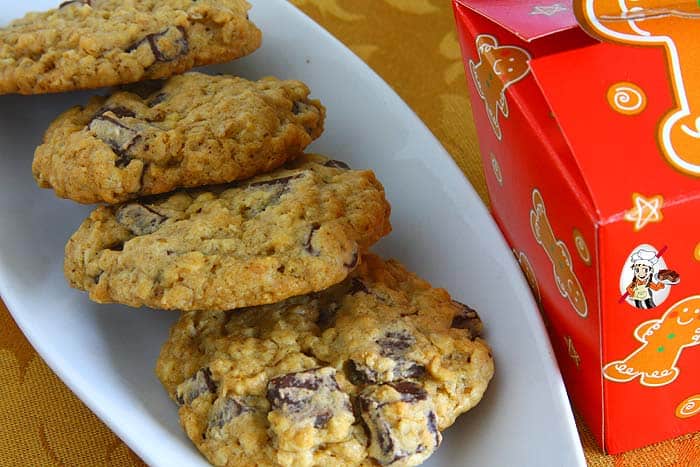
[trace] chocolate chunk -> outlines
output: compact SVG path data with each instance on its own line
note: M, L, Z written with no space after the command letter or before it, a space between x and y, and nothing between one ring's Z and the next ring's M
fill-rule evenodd
M109 112L113 113L116 117L120 118L127 117L134 117L136 116L135 112L125 107L121 106L105 106L98 110L93 118L98 118L104 116Z
M123 251L124 247L124 243L123 242L120 242L105 248L108 249L112 251Z
M344 267L349 268L347 269L352 269L356 267L359 261L359 255L357 251L354 251L351 259L349 263L344 263Z
M388 384L401 394L401 400L408 402L415 402L427 399L427 392L419 385L409 381L401 381L393 383Z
M353 278L351 281L350 287L347 294L354 295L361 292L369 294L370 292L366 286L363 281L357 278Z
M159 229L161 225L167 218L163 216L144 205L137 203L129 203L118 208L115 218L118 223L130 230L133 234L138 236L150 234Z
M390 460L388 463L393 463L407 456L400 452L396 453L390 426L384 422L376 422L375 436L380 448L382 452L390 456ZM383 464L386 465L385 461Z
M321 329L326 329L330 327L335 319L336 313L339 307L338 303L333 302L326 304L321 307L319 313L316 323Z
M249 189L263 189L270 193L269 197L249 207L249 209L245 214L246 218L251 218L258 215L268 208L277 204L280 200L289 190L289 185L290 181L301 177L304 174L297 174L291 176L251 183L248 186Z
M349 396L341 391L335 377L336 372L334 368L328 367L314 369L285 375L269 380L267 391L267 398L273 411L277 411L299 423L309 422L316 428L323 428L335 414L341 411L351 412Z
M118 156L114 163L119 167L123 167L127 165L131 159L129 151L141 138L137 131L128 127L109 115L102 114L94 117L88 125L88 129L93 132L95 136L110 146L110 147ZM112 112L112 109L107 110Z
M248 206L244 214L247 219L253 218L268 208L277 204L280 200L289 190L289 182L294 179L301 177L303 174L296 174L296 175L251 183L246 187L250 189L263 190L269 195L267 197L259 199L256 203ZM236 187L240 186L237 182L232 185Z
M454 316L451 323L451 328L464 329L468 330L472 339L480 336L482 331L482 323L476 311L470 307L462 303L453 300L453 303L458 307L458 311Z
M250 407L246 406L242 400L242 399L230 396L225 398L221 397L216 400L212 406L208 420L207 431L214 429L221 429L235 418L245 413L253 411Z
M305 251L313 256L317 256L321 253L313 247L312 242L313 237L315 232L319 230L321 226L317 223L313 223L310 230L304 243L304 247Z
M332 413L329 411L320 414L316 416L314 423L314 427L318 429L320 429L325 428L332 417Z
M390 385L370 386L361 392L359 398L362 420L370 433L369 455L382 465L389 465L401 459L411 458L407 465L415 465L426 459L440 444L441 436L437 428L437 420L425 390L415 384L402 382ZM393 407L397 404L410 404L411 422L403 421L401 417L396 416L397 410ZM396 392L386 391L387 386L393 387ZM406 423L411 423L410 429Z
M72 4L78 4L87 5L91 6L91 0L71 0L69 1L65 1L60 4L58 8L60 8L59 9Z
M378 380L377 373L373 370L364 365L358 363L350 358L344 365L344 371L347 378L354 385L359 386L376 383Z
M394 367L389 374L381 374L373 369L352 359L347 361L344 367L346 376L352 384L361 386L371 384L409 379L414 379L419 380L424 378L427 372L425 366L413 361L402 358L396 358Z
M425 376L427 371L425 366L417 363L404 360L400 360L394 370L395 378L423 379Z
M305 102L299 101L294 101L292 107L292 112L294 115L298 115L303 112L305 112L310 108L312 108L312 106Z
M436 415L432 410L428 414L428 428L431 433L433 433L436 447L440 447L442 436L438 429L438 425Z
M302 372L293 373L271 379L268 385L267 397L273 407L280 407L284 405L294 406L299 406L304 403L304 397L310 396L303 390L314 391L318 390L321 385L327 385L338 390L338 386L334 376L335 370L331 378L318 372L322 369L319 369ZM300 389L296 392L294 389Z
M247 186L250 188L256 187L271 186L277 186L275 185L287 186L290 181L297 179L304 175L300 173L290 176L284 177L256 182L252 183Z
M150 108L154 107L162 102L166 99L167 95L164 93L159 93L147 102L147 106Z
M121 90L128 92L138 95L141 99L145 99L162 89L165 84L165 80L146 80L121 86Z
M381 338L375 341L379 347L379 352L381 356L391 358L395 363L391 375L386 375L378 377L379 373L374 374L375 378L368 381L371 382L387 382L406 379L422 379L426 374L426 369L424 365L404 357L415 344L415 337L406 330L388 332ZM357 369L366 375L371 375L370 371L359 366Z
M186 31L181 25L176 27L169 27L158 33L149 34L142 39L131 45L126 48L125 52L130 53L145 45L149 46L157 62L167 62L172 61L189 52L189 46Z
M176 390L176 399L179 405L189 404L196 399L201 396L208 393L215 394L217 390L217 384L213 381L211 372L209 368L201 368L193 376L179 385Z
M382 356L395 358L401 356L415 344L415 339L407 330L403 330L399 331L389 331L381 338L374 341L380 346L380 353Z
M342 169L350 169L349 165L342 161L336 160L327 160L323 165L327 167Z

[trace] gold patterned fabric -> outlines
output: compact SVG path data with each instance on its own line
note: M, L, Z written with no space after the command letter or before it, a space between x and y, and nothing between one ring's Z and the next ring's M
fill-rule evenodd
M446 0L291 0L299 7L357 53L388 82L430 128L458 163L483 199L487 198L458 43L456 37L450 2ZM25 339L0 301L0 466L139 466L144 464L61 383ZM604 456L581 421L577 420L587 460L592 467L700 466L700 434L689 435L646 448L616 456ZM31 176L27 173L27 182L31 184Z

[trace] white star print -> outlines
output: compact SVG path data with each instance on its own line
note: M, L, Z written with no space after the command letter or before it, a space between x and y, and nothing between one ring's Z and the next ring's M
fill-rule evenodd
M633 204L633 208L625 213L624 219L631 222L634 222L634 230L638 231L645 227L648 224L654 222L660 222L664 219L660 208L663 206L663 197L659 195L647 198L637 193L632 194Z
M530 15L541 15L552 16L562 12L568 11L568 8L559 3L556 3L548 6L543 5L539 6L534 6L532 12L531 10Z

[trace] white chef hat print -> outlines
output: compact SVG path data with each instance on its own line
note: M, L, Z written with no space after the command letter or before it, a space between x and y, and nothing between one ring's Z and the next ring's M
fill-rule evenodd
M638 264L645 265L651 268L658 262L657 254L653 251L644 249L639 249L633 253L631 258L633 266Z

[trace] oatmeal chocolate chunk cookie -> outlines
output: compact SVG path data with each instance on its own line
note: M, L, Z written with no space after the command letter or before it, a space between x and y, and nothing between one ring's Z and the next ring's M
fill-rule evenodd
M179 310L223 310L277 302L289 297L322 290L343 280L358 265L361 253L391 230L389 220L390 208L381 185L372 172L337 168L327 159L320 156L305 155L276 171L232 185L177 192L118 205L97 207L66 245L65 272L71 286L88 291L94 301Z
M446 291L434 288L394 261L367 254L348 279L322 292L293 298L279 303L225 312L184 312L162 348L155 373L179 407L180 420L187 434L209 461L218 466L259 465L309 466L372 465L411 466L423 462L439 447L442 431L479 402L495 370L489 348L480 336L481 326L477 313L452 300ZM358 377L357 366L364 368Z
M250 6L245 0L77 0L62 2L59 7L42 13L30 13L0 29L0 94L12 93L35 94L84 89L169 77L197 66L228 61L251 53L261 45L261 33L246 16Z
M199 73L188 73L160 83L140 83L108 97L94 97L87 106L71 108L52 123L36 152L33 167L34 176L41 187L54 189L58 195L83 203L116 203L140 196L163 193L179 188L229 182L269 171L296 157L322 132L325 110L318 101L309 99L309 89L301 82L267 78L254 82L231 76L211 76Z

